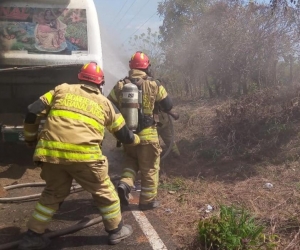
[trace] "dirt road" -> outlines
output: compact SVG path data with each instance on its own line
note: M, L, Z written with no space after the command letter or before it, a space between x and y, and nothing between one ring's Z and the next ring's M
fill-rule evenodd
M127 211L123 211L124 222L132 225L134 232L132 236L116 246L111 246L107 245L107 236L102 223L95 225L72 234L53 239L47 250L68 249L84 249L88 250L97 249L129 249L157 250L164 249L177 249L165 228L157 218L155 210L143 213L138 211L136 203L138 203L138 192L133 192L133 198L130 207ZM38 182L42 181L39 176L40 169L32 167L30 155L33 151L20 147L17 153L9 150L5 153L4 163L0 165L0 182L2 186L18 183ZM70 195L62 205L60 210L54 217L49 229L51 231L65 228L79 222L94 218L99 216L98 210L94 204L90 194L86 192L78 192ZM0 204L0 249L2 244L12 242L20 239L26 230L26 222L30 216L35 205L35 201L19 203L10 203ZM114 147L116 142L111 135L107 135L104 142L104 154L108 157L110 166L110 176L114 177L119 175L121 171L122 153L122 149ZM13 197L39 193L42 189L38 187L36 188L25 188L9 191L8 196Z

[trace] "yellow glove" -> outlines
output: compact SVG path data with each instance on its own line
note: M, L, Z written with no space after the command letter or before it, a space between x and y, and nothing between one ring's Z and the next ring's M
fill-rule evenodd
M140 144L140 139L138 135L136 134L134 134L134 142L128 145L133 146L135 146L139 144Z
M38 136L38 132L39 124L30 124L24 123L24 138L26 142L32 142L36 141Z

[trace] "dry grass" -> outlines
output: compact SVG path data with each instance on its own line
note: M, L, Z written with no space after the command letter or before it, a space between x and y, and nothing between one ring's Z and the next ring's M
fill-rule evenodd
M198 221L212 214L204 212L206 205L209 204L217 211L220 204L233 205L247 208L256 218L258 223L266 227L265 234L276 234L281 238L277 249L300 249L300 248L291 248L292 245L297 245L300 239L299 232L300 221L298 216L300 211L300 184L298 176L300 176L300 169L298 161L290 165L275 166L271 165L267 166L257 166L258 175L241 181L237 181L230 183L219 180L208 180L200 178L186 178L163 175L161 177L161 186L159 195L163 202L163 206L159 213L160 217L164 220L168 222L168 227L178 242L183 247L193 243L196 233L196 228ZM268 189L263 186L268 182L274 185L272 189ZM175 193L171 191L175 187L177 187ZM197 249L193 247L185 249Z
M298 92L298 87L294 89L286 90L275 89L273 93L261 93L233 103L235 107L240 107L242 102L245 107L252 106L256 102L265 108L259 109L250 109L241 116L241 112L226 118L226 112L232 111L232 101L220 102L215 101L205 102L193 102L182 105L176 107L176 111L181 113L181 119L174 123L177 141L183 156L179 162L171 158L161 164L161 183L159 195L163 202L162 209L158 210L159 216L163 219L182 249L202 249L197 245L196 234L198 221L214 213L206 213L204 207L208 204L212 205L216 213L220 204L229 205L233 204L247 209L256 217L257 223L264 226L266 234L274 234L279 236L278 249L293 250L300 249L300 172L299 155L300 139ZM268 124L275 117L282 124L289 124L289 130L272 130L271 134L257 133L252 138L246 129L246 120L251 120L248 130L252 130L253 134L259 127ZM234 129L238 136L233 139L224 138L224 128L229 128L227 136ZM242 151L233 151L229 141L244 147ZM270 190L263 186L269 181L275 186ZM220 111L223 115L224 120L220 123ZM269 100L264 100L273 94L274 98ZM272 110L272 106L277 111L275 116ZM245 157L245 152L252 157Z

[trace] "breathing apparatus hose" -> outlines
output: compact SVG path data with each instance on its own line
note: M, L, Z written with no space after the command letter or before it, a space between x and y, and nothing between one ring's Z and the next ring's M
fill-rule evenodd
M171 136L170 145L169 143L168 148L166 152L161 156L160 160L163 161L168 155L171 151L174 143L174 128L173 121L170 115L168 115L169 125L170 123Z

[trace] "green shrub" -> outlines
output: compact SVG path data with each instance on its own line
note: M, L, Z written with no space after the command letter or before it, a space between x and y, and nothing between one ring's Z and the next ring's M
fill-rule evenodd
M199 222L198 227L199 240L202 248L213 250L217 249L228 250L238 250L269 249L267 250L275 249L276 245L273 238L269 237L268 241L263 233L263 227L256 225L254 219L246 210L237 208L224 206L220 206L220 216L215 215Z

